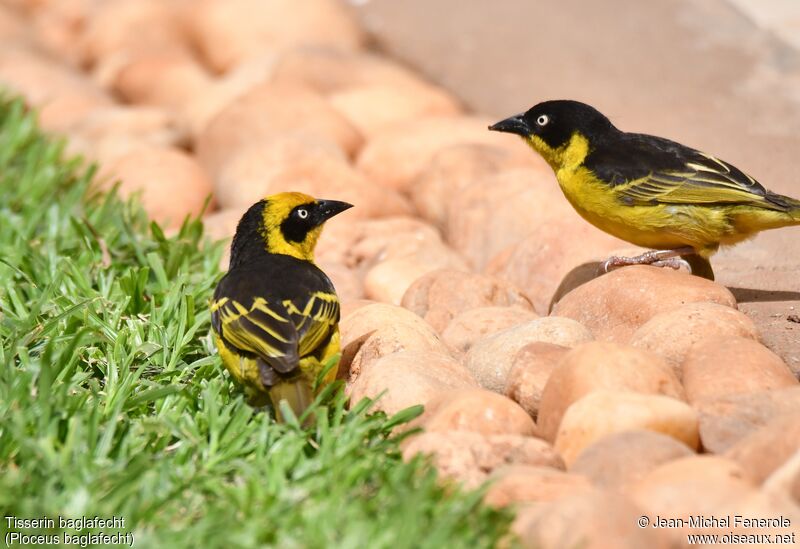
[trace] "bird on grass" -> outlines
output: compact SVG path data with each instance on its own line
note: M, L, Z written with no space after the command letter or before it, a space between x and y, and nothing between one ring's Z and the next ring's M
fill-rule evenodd
M340 343L338 325L340 314L339 302L332 281L314 264L314 250L325 221L353 206L345 202L317 199L301 193L287 192L269 196L250 207L239 222L231 246L229 271L219 282L211 303L211 318L216 344L225 367L244 388L251 405L258 407L270 404L278 419L282 419L279 404L284 399L296 416L300 416L314 399L317 380L324 368L328 367L319 386L332 382L335 377Z
M653 250L635 257L611 257L600 266L603 272L625 265L648 264L677 268L686 264L694 274L714 280L709 258L722 245L736 244L762 230L800 224L800 201L769 191L753 178L731 165L712 156L664 138L621 131L612 124L606 116L587 104L568 100L557 100L539 103L524 113L510 117L490 126L490 130L520 135L551 167L566 198L582 217L600 229L621 239Z

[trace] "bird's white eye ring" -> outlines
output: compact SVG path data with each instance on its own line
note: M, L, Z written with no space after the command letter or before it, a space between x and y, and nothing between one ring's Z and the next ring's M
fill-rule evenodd
M307 209L302 208L297 210L297 214L300 219L305 219L307 218L309 214Z
M544 126L549 122L549 118L548 116L543 114L544 115L540 115L536 120L536 123L540 126Z

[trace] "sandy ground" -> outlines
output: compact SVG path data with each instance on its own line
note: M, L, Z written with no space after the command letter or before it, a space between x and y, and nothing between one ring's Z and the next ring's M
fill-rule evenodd
M454 91L471 107L490 116L505 117L544 99L573 98L595 105L623 129L665 136L717 155L748 172L772 190L800 198L800 180L796 166L800 144L800 37L800 3L793 0L660 0L652 2L621 0L590 2L583 0L499 0L491 3L456 0L361 0L353 2L378 45ZM743 310L759 324L764 342L785 359L795 372L800 371L800 323L793 321L800 312L800 227L766 232L752 240L718 254L713 261L718 280L732 288Z

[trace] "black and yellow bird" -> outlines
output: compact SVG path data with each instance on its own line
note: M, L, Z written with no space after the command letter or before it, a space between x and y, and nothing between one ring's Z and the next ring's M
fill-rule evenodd
M211 302L212 325L217 346L225 367L244 388L252 405L263 406L270 402L280 420L279 402L284 399L298 417L313 400L315 383L319 374L339 353L339 303L332 281L314 263L314 250L325 221L352 206L348 203L331 200L319 200L301 193L287 192L267 197L250 207L239 222L231 246L229 271L219 282ZM336 374L335 365L325 375L323 385L332 381Z
M678 268L683 257L695 274L714 279L708 258L722 245L736 244L762 230L800 224L800 201L769 191L754 179L733 166L717 158L664 138L621 131L593 107L576 101L556 100L539 103L524 113L510 117L491 126L490 130L513 133L521 136L551 167L566 198L582 217L602 230L631 243L655 250L632 258L612 257L602 265L603 271L629 264L653 264Z

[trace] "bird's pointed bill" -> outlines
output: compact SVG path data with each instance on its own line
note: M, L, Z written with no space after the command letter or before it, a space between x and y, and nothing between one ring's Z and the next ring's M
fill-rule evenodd
M346 210L353 207L353 205L347 202L332 200L318 200L316 206L316 213L317 222L321 223Z
M511 133L526 137L531 134L531 129L525 119L523 114L518 114L500 121L488 127L488 129L492 131Z

